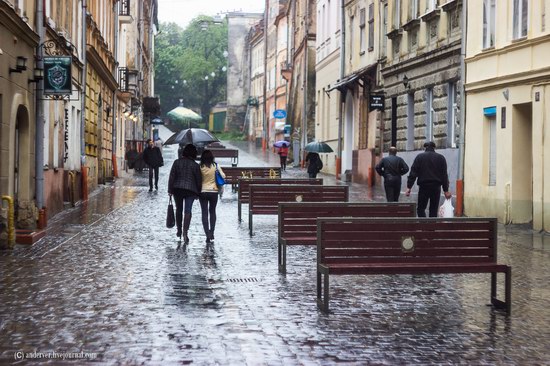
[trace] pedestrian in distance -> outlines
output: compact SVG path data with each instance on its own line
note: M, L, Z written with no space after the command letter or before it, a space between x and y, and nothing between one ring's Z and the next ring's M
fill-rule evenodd
M419 187L417 210L417 217L426 217L425 211L429 201L429 217L437 217L439 203L442 187L446 199L450 199L453 195L449 191L449 183L446 160L444 156L435 152L435 143L431 141L424 143L425 151L417 155L411 167L407 182L406 196L410 196L411 189L416 181Z
M153 191L153 174L154 176L154 186L156 191L158 191L159 167L163 166L164 164L162 153L160 149L155 145L151 139L147 139L147 146L143 152L143 160L147 165L149 169L149 192Z
M384 178L384 185L386 196L388 202L398 202L400 194L402 179L401 177L409 171L409 167L402 158L397 156L397 148L393 146L389 150L389 155L385 157L376 165L375 169L378 174Z
M314 152L309 152L306 157L307 170L309 178L316 178L317 174L321 171L323 167L323 163L318 153Z
M201 210L203 227L206 237L206 243L209 244L214 240L214 234L216 222L216 208L218 201L219 190L216 181L216 169L224 179L225 175L223 171L214 160L214 157L212 151L207 149L202 152L200 163L200 168L202 176L202 187L199 199Z
M289 147L285 145L282 146L278 148L278 153L280 157L280 166L282 171L286 171L287 160L289 149Z
M176 205L176 217L177 237L181 238L183 233L184 242L187 243L189 242L188 232L192 216L192 207L195 199L199 197L202 185L202 176L199 164L195 161L197 156L197 148L192 144L188 144L182 150L181 155L173 164L170 173L168 184L168 193L174 196L174 201Z

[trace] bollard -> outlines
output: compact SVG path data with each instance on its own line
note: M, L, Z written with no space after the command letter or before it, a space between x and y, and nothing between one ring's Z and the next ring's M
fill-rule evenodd
M70 171L68 172L69 182L69 186L68 184L69 192L69 199L72 207L75 207L76 184L76 172L74 171Z
M2 201L7 201L8 203L8 248L12 250L15 244L15 221L14 216L15 212L14 207L14 201L12 197L10 196L4 195L6 196L2 196Z

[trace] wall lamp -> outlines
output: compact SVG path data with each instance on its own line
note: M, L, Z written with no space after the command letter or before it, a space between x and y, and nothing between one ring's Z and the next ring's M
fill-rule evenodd
M405 88L408 89L410 88L409 80L407 76L405 75L404 74L402 81Z
M19 73L26 70L27 68L26 64L27 60L27 58L21 56L17 56L16 61L16 65L15 69L13 68L9 68L9 73L11 74L12 72Z
M30 83L35 82L39 82L39 81L44 79L44 69L40 68L35 68L33 72L33 79L29 79L28 82Z

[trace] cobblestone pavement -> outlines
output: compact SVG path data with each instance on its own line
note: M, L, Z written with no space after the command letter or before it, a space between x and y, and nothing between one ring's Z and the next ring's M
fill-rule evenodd
M511 317L486 305L489 299L489 275L365 276L334 276L331 285L331 314L321 314L316 307L315 247L293 247L288 250L288 275L277 274L276 216L259 216L255 221L255 236L250 239L246 222L238 223L236 196L228 191L219 205L215 244L207 246L200 221L200 207L195 203L189 246L182 246L176 239L175 230L164 228L167 177L171 163L161 169L160 192L149 194L145 175L133 175L97 190L88 201L57 216L49 222L48 235L32 247L20 246L10 252L0 252L0 364L28 362L15 360L16 352L57 352L84 352L96 354L95 363L110 365L170 365L175 364L224 365L325 365L337 363L357 365L434 364L519 365L550 364L550 274L547 269L550 258L550 237L518 226L499 227L499 261L513 267L513 307ZM239 143L241 149L240 166L276 163L278 156ZM353 200L381 199L381 192L352 184L351 191ZM49 364L75 364L74 360L40 359ZM307 176L303 170L290 168L284 176ZM167 160L173 159L175 151L167 147L164 152ZM329 183L335 183L334 177L322 176Z

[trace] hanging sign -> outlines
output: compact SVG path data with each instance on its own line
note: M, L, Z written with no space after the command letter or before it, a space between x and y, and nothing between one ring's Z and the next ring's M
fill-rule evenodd
M385 106L384 103L384 95L369 94L369 110L379 110L383 111Z
M280 109L273 111L273 117L276 119L285 119L287 116L287 112L284 110Z
M72 91L72 78L71 74L72 58L71 56L44 56L44 96L59 95L71 95Z

